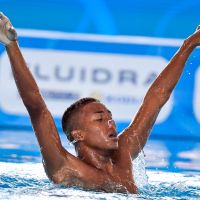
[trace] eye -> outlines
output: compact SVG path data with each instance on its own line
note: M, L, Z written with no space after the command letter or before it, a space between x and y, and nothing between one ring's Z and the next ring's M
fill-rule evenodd
M103 118L99 118L94 121L103 121Z

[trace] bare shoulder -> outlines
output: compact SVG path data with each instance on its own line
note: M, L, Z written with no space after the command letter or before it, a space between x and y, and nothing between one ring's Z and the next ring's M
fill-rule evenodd
M62 166L51 178L52 181L57 184L61 184L67 186L77 186L82 188L89 189L104 190L105 185L109 182L110 184L110 178L107 174L100 170L94 167L89 165L78 158L71 154L67 154L64 164Z
M99 191L112 192L119 192L126 193L129 186L129 185L126 184L126 179L124 182L122 181L119 171L117 177L116 174L111 175L108 173L96 168L89 165L85 163L79 159L73 156L69 156L68 159L65 164L55 175L52 180L53 182L57 184L61 184L65 186L74 186L82 188L82 189ZM132 179L132 173L130 179L132 184L131 187L134 194L137 190L133 180ZM124 170L121 170L122 174L124 175Z

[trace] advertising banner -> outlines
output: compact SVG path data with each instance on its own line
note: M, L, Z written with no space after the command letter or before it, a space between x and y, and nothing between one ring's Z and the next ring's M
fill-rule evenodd
M20 47L27 63L38 85L47 105L55 120L59 130L61 126L60 120L65 109L72 103L80 98L89 96L98 98L112 111L114 119L116 120L119 132L133 120L149 87L155 79L168 63L183 42L181 40L138 37L100 36L94 35L66 34L58 32L23 30L18 30L19 36ZM169 100L163 108L159 115L153 130L153 135L167 136L189 136L200 137L200 109L199 105L200 99L200 89L199 48L190 57L180 81L171 96ZM15 129L31 128L29 117L16 88L12 75L9 61L5 49L1 46L0 54L0 127L12 127Z

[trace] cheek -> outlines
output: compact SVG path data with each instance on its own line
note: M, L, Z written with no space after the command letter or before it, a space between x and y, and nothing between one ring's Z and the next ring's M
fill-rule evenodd
M104 128L96 127L91 127L90 131L89 129L86 136L88 142L89 141L95 142L97 143L101 141L106 139L106 135L103 129Z

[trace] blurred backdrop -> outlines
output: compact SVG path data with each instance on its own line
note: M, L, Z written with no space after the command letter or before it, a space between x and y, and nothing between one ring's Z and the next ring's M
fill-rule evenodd
M45 0L41 1L37 0L33 1L20 0L16 1L12 0L1 0L0 2L1 10L7 14L17 28L48 30L77 33L87 33L113 35L132 35L171 38L185 38L190 34L199 23L199 10L200 2L197 0L189 1L191 0L179 0L175 1L171 0L156 0L152 1L144 0L69 0Z
M86 96L93 96L102 100L113 113L114 118L116 119L119 131L128 125L137 111L147 90L155 78L166 65L182 43L184 38L189 36L200 22L200 1L196 0L162 0L149 1L145 0L47 0L42 1L36 0L32 1L18 0L0 0L0 8L10 19L18 32L20 45L27 62L55 119L58 129L61 130L60 118L65 109L73 102L79 98ZM152 133L153 138L166 138L189 140L200 140L200 65L200 52L197 48L189 58L182 77L168 102L160 114ZM25 130L31 130L30 122L14 84L5 49L1 45L0 52L0 129Z

